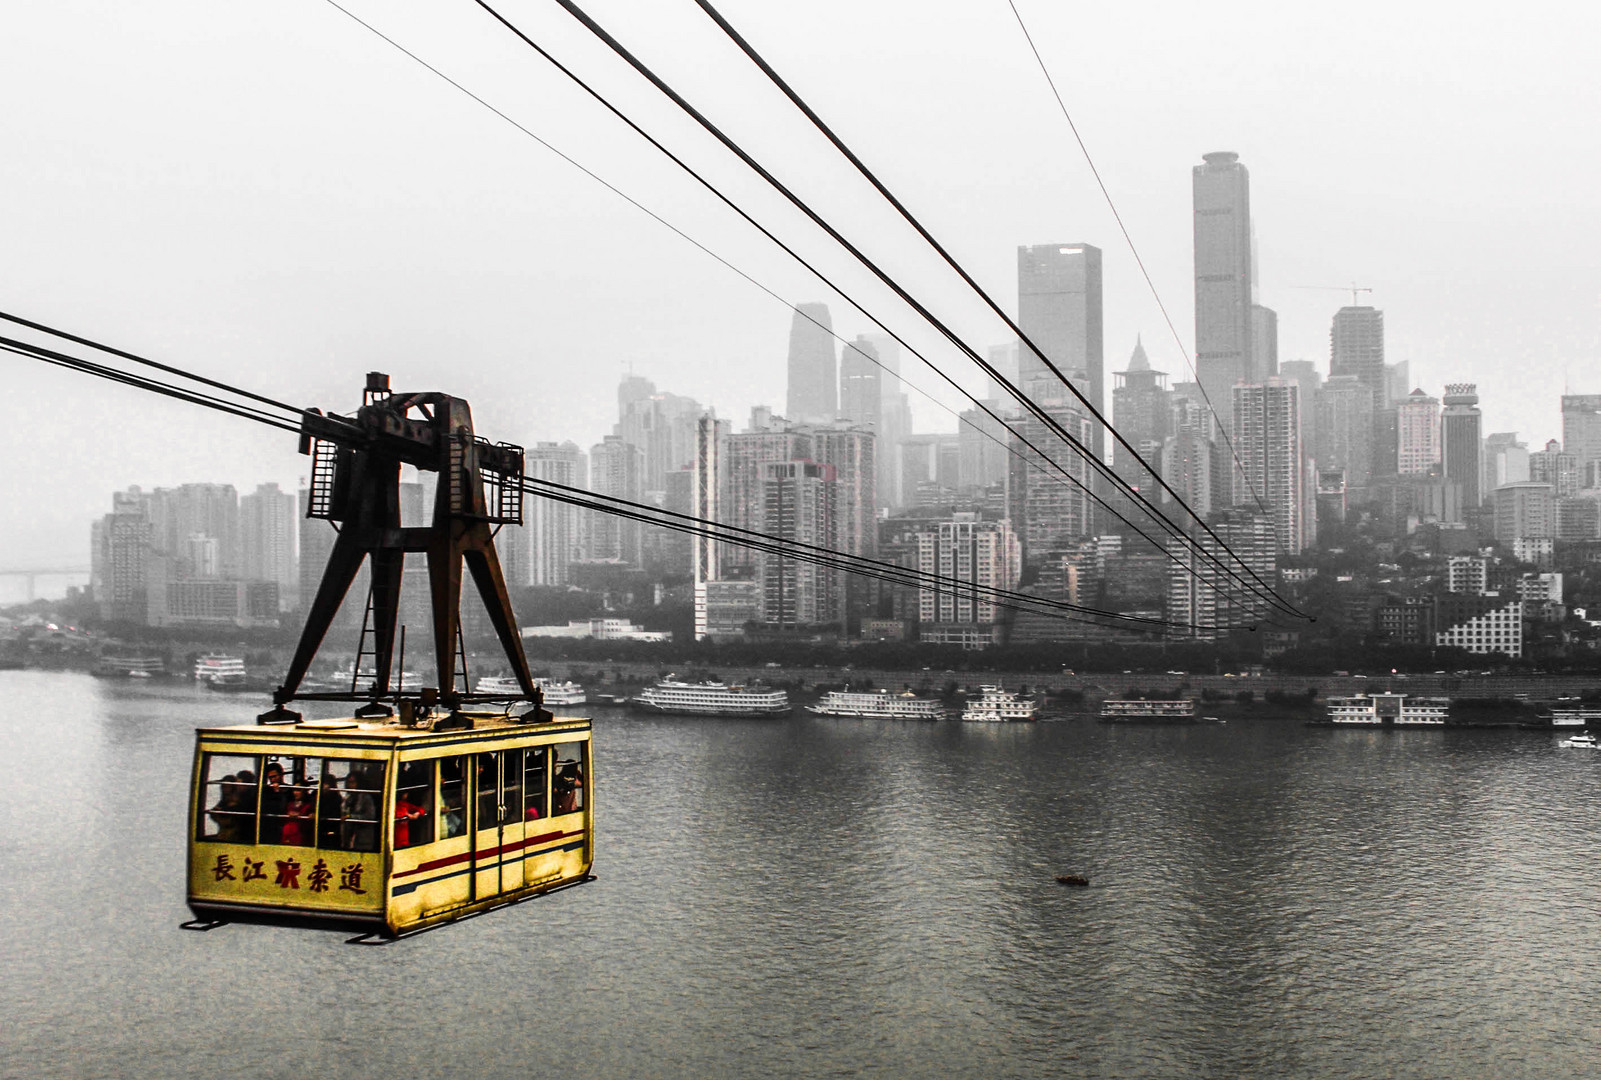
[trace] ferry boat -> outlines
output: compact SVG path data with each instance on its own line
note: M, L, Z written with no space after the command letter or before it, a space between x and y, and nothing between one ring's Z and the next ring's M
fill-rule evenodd
M536 677L533 681L541 690L544 706L568 706L585 704L588 698L584 687L571 681L559 681L549 678ZM477 681L475 692L482 694L496 694L521 695L521 688L514 677L507 676L486 676Z
M868 691L831 691L816 705L808 707L808 711L819 715L845 717L920 720L940 720L945 713L939 702L920 698L911 693L892 694L886 689Z
M1390 692L1375 692L1370 694L1330 698L1327 705L1328 722L1339 725L1364 726L1442 726L1446 724L1450 702L1448 698L1430 697Z
M194 677L197 681L219 688L245 685L247 677L246 668L241 657L219 654L206 654L197 659L194 669Z
M1017 693L1006 691L1000 686L984 685L978 698L969 702L962 716L963 721L984 722L1033 721L1038 719L1037 704L1033 698L1021 698Z
M1103 702L1099 718L1104 722L1123 723L1196 723L1196 705L1194 699L1171 700L1108 699Z
M667 714L710 716L773 716L786 715L791 711L787 691L753 687L732 686L718 682L692 683L663 679L630 701L636 709Z
M1578 748L1601 749L1601 741L1594 734L1582 733L1560 740L1558 744L1560 748Z
M1582 729L1592 726L1601 726L1601 704L1592 703L1582 704L1575 702L1559 702L1552 705L1544 719L1551 728Z
M92 670L92 674L99 677L117 677L150 678L156 675L165 674L165 661L159 657L104 656L97 661Z

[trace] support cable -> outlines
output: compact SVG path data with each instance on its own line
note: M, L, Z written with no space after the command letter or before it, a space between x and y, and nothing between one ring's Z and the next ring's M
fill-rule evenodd
M1110 514L1191 576L1201 579L1200 571L1140 528L1009 424L983 401L975 397L908 342L871 313L822 272L726 196L700 174L656 140L542 48L502 19L509 28L616 116L874 324L963 395L977 407ZM557 148L496 107L334 0L325 2L620 197L792 310L799 309L758 281ZM1193 539L1164 518L1159 521L1168 535L1195 550L1250 592L1261 597L1263 593L1211 552L1200 547ZM975 424L970 425L1042 474L1045 468ZM901 380L940 407L952 411L915 384ZM1208 587L1219 592L1217 585L1203 581ZM1275 598L1263 597L1273 604Z
M1114 484L1126 497L1130 496L1175 539L1188 545L1205 559L1215 564L1226 574L1273 606L1292 615L1301 615L1296 609L1272 590L1248 564L1211 530L1207 524L1174 493L1175 500L1200 524L1201 528L1211 534L1219 547L1233 557L1236 562L1256 583L1246 582L1238 571L1228 565L1217 555L1199 544L1197 540L1171 521L1137 491L1132 491L1110 469L1042 407L1035 403L917 301L903 288L817 215L747 154L695 111L643 65L579 10L575 15L632 64L643 74L694 116L738 156L779 190L841 244L915 310L1000 385L1006 389L1032 414L1064 442L1075 449L1085 461L1099 473ZM761 225L685 162L648 133L596 90L483 0L474 0L474 2L643 138L704 186L737 213L845 298L882 329L945 379L982 409L991 415L996 415L982 403L919 353L880 321L869 314L827 278ZM1050 457L1029 444L1045 460L1056 467L1075 484L1083 488L1090 499L1133 528L1132 524L1089 487L1055 463ZM572 13L577 8L568 0L555 0ZM1069 389L1078 394L1069 382Z

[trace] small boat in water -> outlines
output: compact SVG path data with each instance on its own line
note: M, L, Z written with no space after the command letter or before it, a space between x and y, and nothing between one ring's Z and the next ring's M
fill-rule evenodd
M1038 720L1037 702L1031 698L1023 698L1017 693L1007 691L996 685L982 685L979 698L969 702L961 717L966 722L1023 722Z
M817 705L808 707L809 712L826 716L881 719L940 720L945 712L938 701L919 698L913 693L890 694L886 689L870 691L830 691Z
M1562 748L1576 748L1601 749L1601 742L1596 735L1582 732L1559 741L1558 746Z

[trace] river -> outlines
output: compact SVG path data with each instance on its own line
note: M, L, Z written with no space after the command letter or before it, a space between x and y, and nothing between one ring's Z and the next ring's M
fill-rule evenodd
M183 820L195 725L248 721L260 704L168 683L106 682L75 674L0 671L0 1075L7 1077L775 1077L828 1075L898 1077L1592 1077L1601 1036L1595 999L1600 980L1601 753L1558 749L1550 736L1526 732L1327 730L1271 719L1187 727L1110 727L1083 720L1005 726L833 720L734 721L633 716L596 708L597 881L382 947L345 945L346 934L249 925L183 932ZM1090 889L1060 887L1056 873L1088 875Z

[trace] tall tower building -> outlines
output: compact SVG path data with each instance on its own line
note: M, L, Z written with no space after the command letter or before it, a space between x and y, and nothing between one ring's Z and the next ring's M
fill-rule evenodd
M590 451L591 491L639 503L642 498L643 455L640 449L617 435L608 435ZM590 558L601 560L617 560L636 567L642 563L642 526L640 522L591 511L588 528Z
M765 468L769 464L812 459L812 442L810 434L775 424L728 436L725 447L720 520L738 528L761 531L764 512L763 491ZM719 555L719 570L725 573L735 568L748 569L756 564L755 554L748 548L726 544Z
M1318 444L1317 407L1318 392L1322 384L1322 376L1313 360L1284 361L1279 366L1279 377L1298 385L1301 413L1301 431L1304 453L1312 457Z
M840 543L837 513L838 485L833 467L808 461L789 461L769 464L763 468L761 531L782 539L819 547L838 548ZM810 626L841 622L844 616L844 571L763 552L759 558L763 622L780 627Z
M1561 396L1562 426L1562 444L1566 451L1576 457L1582 486L1591 487L1592 464L1601 460L1601 394L1565 395Z
M1211 411L1196 391L1195 396L1181 395L1175 390L1172 402L1171 425L1172 433L1164 440L1160 466L1163 479L1198 516L1205 518L1227 501L1226 492L1218 492L1215 486L1217 477L1226 477L1230 474L1217 468L1218 455L1215 444L1216 426ZM1173 502L1173 496L1165 488L1161 493L1163 503ZM1194 383L1184 383L1180 387L1196 387Z
M1080 390L1097 411L1105 414L1102 309L1102 252L1088 244L1049 244L1018 248L1019 327L1069 381ZM1022 390L1036 398L1042 393L1032 385L1042 381L1059 384L1038 353L1024 345L1020 347L1019 376ZM1092 438L1086 441L1100 458L1104 458L1104 432L1095 423Z
M1375 405L1371 389L1352 375L1330 377L1319 390L1316 403L1317 441L1313 455L1322 468L1344 468L1348 490L1365 493L1371 484L1374 472Z
M1278 345L1278 321L1276 312L1272 309L1259 304L1253 304L1251 309L1252 323L1252 363L1254 374L1252 381L1259 381L1279 374Z
M1271 516L1279 553L1297 555L1306 545L1305 499L1297 385L1275 377L1261 384L1236 384L1232 391L1236 449L1241 466L1236 472L1233 499L1235 506L1257 508L1258 499Z
M840 367L839 415L855 427L872 431L876 435L881 435L883 409L882 370L876 347L863 336L858 336L855 341L846 345L842 352Z
M1461 485L1462 503L1465 510L1477 508L1482 503L1482 421L1475 384L1458 383L1445 386L1444 409L1441 422L1443 471L1446 481Z
M929 642L943 636L931 629L934 624L996 624L1001 612L991 597L952 587L951 581L966 583L989 589L1012 589L1017 585L1021 569L1018 544L1008 521L988 522L977 520L976 514L960 514L953 520L939 522L930 530L917 533L917 568L930 576L928 585L918 590L918 617L923 626L922 639Z
M525 501L524 516L525 524L517 541L521 571L515 584L550 587L564 586L570 582L570 565L583 557L584 512L577 507L532 495ZM588 488L588 473L586 457L578 445L570 441L559 443L545 441L536 443L525 451L525 471L528 476L576 488Z
M1217 405L1227 424L1231 389L1238 381L1258 382L1263 376L1253 358L1253 251L1249 198L1249 174L1234 152L1214 152L1203 155L1203 163L1192 169L1197 377L1207 396Z
M728 421L718 421L709 411L697 422L696 445L692 484L692 515L708 521L723 521L722 495L725 489L726 451L729 434ZM723 546L708 537L696 536L693 540L692 574L695 586L721 577L721 554Z
M1119 476L1127 483L1148 494L1158 488L1145 465L1160 470L1162 446L1169 434L1172 395L1167 386L1167 373L1152 370L1142 343L1138 338L1126 371L1114 373L1112 419L1129 443L1137 449L1144 465L1120 443L1113 446L1113 464Z
M798 305L792 318L788 349L787 418L793 421L805 423L832 423L838 412L837 362L830 314L826 303L803 303Z
M1037 566L1052 553L1069 548L1093 532L1092 504L1087 493L1093 483L1086 458L1030 413L1012 422L1014 452L1009 461L1008 513L1022 545L1023 556L1030 566ZM1059 387L1056 395L1037 398L1044 411L1081 443L1088 444L1092 423L1076 402L1064 400L1066 392Z
M299 577L296 553L297 527L295 494L281 490L276 483L259 485L254 493L240 498L241 573L244 579L250 581L271 581L278 585L280 611L295 610L298 606Z
M1440 426L1440 402L1420 389L1416 389L1397 405L1397 468L1400 475L1428 473L1441 463Z
M1384 358L1384 329L1383 312L1369 306L1344 306L1337 311L1332 322L1330 339L1331 343L1330 377L1352 375L1372 393L1375 412L1390 404Z
M1177 561L1169 564L1166 617L1178 625L1169 630L1169 636L1215 641L1227 635L1225 627L1251 625L1268 614L1268 602L1189 544L1174 538L1168 541L1168 551ZM1212 523L1212 534L1202 533L1195 537L1197 546L1254 586L1254 580L1241 563L1270 589L1276 585L1276 524L1266 516L1237 509L1222 515Z

